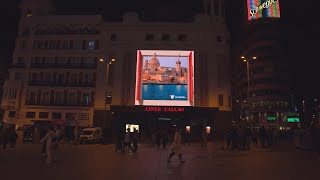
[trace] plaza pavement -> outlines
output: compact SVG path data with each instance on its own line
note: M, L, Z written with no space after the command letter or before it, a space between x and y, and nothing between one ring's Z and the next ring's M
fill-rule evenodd
M53 167L46 167L41 153L41 145L27 144L18 144L16 150L12 151L0 152L0 180L90 180L197 180L284 180L320 180L320 163L310 151L304 151L296 150L291 144L279 145L269 149L264 149L256 147L249 151L238 151L222 150L223 144L216 143L215 147L217 152L215 156L210 158L205 148L201 148L199 144L193 144L190 146L184 146L183 153L186 163L182 164L175 157L172 164L167 164L167 158L170 150L159 150L144 145L140 145L137 154L126 154L116 153L113 145L82 145L72 146L65 144L61 144L58 155L58 160Z

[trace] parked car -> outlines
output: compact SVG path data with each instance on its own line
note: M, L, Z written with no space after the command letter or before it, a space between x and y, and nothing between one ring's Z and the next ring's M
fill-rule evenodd
M84 128L80 135L79 139L79 143L81 144L86 143L101 143L102 139L102 129L98 127L94 127L92 128Z

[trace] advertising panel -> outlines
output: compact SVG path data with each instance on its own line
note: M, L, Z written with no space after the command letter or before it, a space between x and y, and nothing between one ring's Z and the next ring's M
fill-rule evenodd
M193 98L194 80L193 75L194 59L194 55L193 51L178 51L156 50L138 50L137 55L136 91L135 105L140 105L181 106L193 106Z
M262 18L280 18L280 11L279 0L247 0L248 18L249 22L251 20Z
M130 132L134 132L134 128L135 129L139 132L139 125L133 124L126 124L126 131L127 133L129 128Z

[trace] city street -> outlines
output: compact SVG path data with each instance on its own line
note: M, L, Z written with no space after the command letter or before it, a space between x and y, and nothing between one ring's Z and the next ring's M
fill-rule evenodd
M223 150L221 144L216 145L217 152L216 156L210 158L204 149L198 144L184 147L184 154L185 164L180 164L177 159L173 159L173 164L167 164L167 157L170 150L158 150L141 144L138 151L135 155L116 153L113 145L83 145L73 146L62 144L59 149L58 160L53 167L46 167L43 158L40 153L41 149L41 145L24 144L19 144L15 151L0 152L0 159L1 179L6 180L10 180L31 179L36 180L40 179L53 180L57 179L62 180L66 179L89 180L111 179L120 180L143 180L166 180L170 179L175 180L183 180L226 179L264 179L272 180L279 179L302 180L300 179L315 180L319 178L320 161L315 159L310 151L304 151L296 150L292 145L278 146L267 150L259 148L254 148L249 152Z

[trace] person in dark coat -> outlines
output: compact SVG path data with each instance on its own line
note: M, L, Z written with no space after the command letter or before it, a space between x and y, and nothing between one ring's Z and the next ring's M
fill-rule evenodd
M12 149L15 149L16 143L18 136L18 135L14 127L10 130L9 136L10 146Z
M159 150L161 142L162 135L160 130L158 130L156 134L156 143Z
M262 126L259 130L259 136L261 145L264 149L266 146L265 145L265 141L267 137L267 133L265 128L263 124Z
M316 123L313 123L310 130L312 141L312 148L313 150L317 155L318 156L317 159L320 160L320 125L317 121Z

